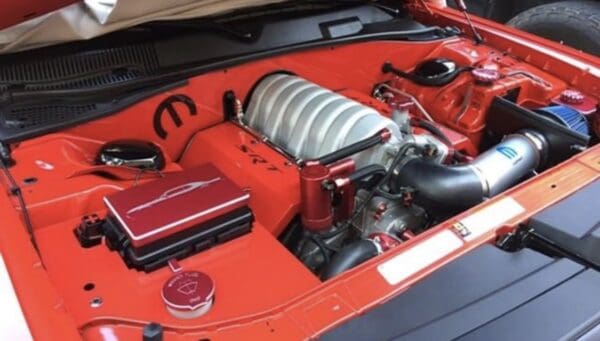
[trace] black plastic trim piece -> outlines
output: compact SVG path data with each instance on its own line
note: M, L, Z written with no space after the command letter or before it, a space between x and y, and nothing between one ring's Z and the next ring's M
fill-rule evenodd
M109 84L126 80L131 77L135 78L146 75L150 75L157 71L160 67L157 53L154 44L149 43L145 44L127 45L113 48L80 52L59 56L40 58L28 61L21 58L0 57L0 83L6 87L20 86L24 90L31 91L88 87L103 84Z
M29 105L19 106L17 105L0 108L0 141L4 143L13 143L63 129L99 118L108 116L126 108L131 105L155 95L180 87L184 86L189 83L185 80L161 85L126 95L120 98L113 98L103 99L93 104L83 105L88 110L73 110L72 115L65 115L65 111L60 111L60 108L76 107L82 105L77 102L70 103L66 102L43 105L39 106L40 121L30 125L19 125L17 122L31 120L31 116L23 116L22 120L18 116L18 110L36 110L36 105ZM56 104L56 116L52 117L47 110L44 112L44 107L50 107ZM12 116L14 116L14 120L10 121Z

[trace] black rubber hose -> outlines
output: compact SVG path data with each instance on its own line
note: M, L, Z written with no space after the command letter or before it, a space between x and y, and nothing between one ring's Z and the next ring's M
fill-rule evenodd
M418 119L419 120L410 121L412 125L419 127L428 131L449 147L452 147L452 143L442 130L432 123L424 120ZM457 150L454 150L454 158L459 160L463 160L466 156L461 152Z
M484 190L480 179L472 168L464 165L458 166L445 166L422 159L416 158L409 161L394 172L395 174L391 182L393 191L398 192L404 187L411 187L417 189L415 200L417 204L426 208L429 212L442 214L453 213L469 208L481 202L484 198Z
M386 168L380 165L370 165L362 168L354 172L347 178L353 183L360 181L374 175L381 175L381 176L385 175L387 171Z
M330 249L320 237L306 230L305 231L304 236L300 241L295 253L296 256L299 257L301 256L303 251L309 240L314 243L317 248L321 253L326 264L330 261L330 256L329 251L336 251ZM307 259L304 258L300 258L303 262Z
M355 242L346 246L333 256L330 262L326 264L321 273L321 279L324 281L334 277L378 255L378 250L376 246L372 241L363 239Z
M428 121L420 120L411 120L411 124L424 129L428 131L436 137L440 139L443 143L449 146L453 145L452 144L448 137L443 133L441 129L440 129L432 123Z
M329 263L330 259L328 248L326 244L317 236L313 234L312 233L309 237L310 239L317 247L321 252L323 256L324 260L325 263Z
M327 165L337 161L341 160L365 150L381 143L384 142L384 137L380 132L375 135L365 139L349 145L331 153L321 157L317 161L323 165Z
M405 197L405 193L399 192L401 193L395 193L393 194L379 188L378 187L375 194L379 196L383 197L389 200L401 200Z

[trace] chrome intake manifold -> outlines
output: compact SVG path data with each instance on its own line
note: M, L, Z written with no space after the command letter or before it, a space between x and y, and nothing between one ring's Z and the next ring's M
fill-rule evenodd
M398 125L372 108L317 85L297 76L279 73L267 76L260 81L252 93L243 121L247 126L263 135L267 140L298 160L308 160L315 159L372 136L383 129L388 129L393 136L387 143L362 152L353 157L358 167L373 164L385 165L393 154L402 137Z

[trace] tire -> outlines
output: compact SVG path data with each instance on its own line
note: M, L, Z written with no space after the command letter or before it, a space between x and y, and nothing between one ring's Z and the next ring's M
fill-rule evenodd
M540 36L563 43L575 48L600 57L600 2L596 1L562 1L543 5L532 8L521 13L516 16L506 24Z

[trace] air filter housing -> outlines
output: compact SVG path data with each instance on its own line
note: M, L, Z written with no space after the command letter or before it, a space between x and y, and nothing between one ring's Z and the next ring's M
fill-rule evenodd
M582 114L575 110L571 108L560 105L541 108L537 112L542 115L549 118L558 123L582 135L586 136L590 135L588 123L586 119Z

